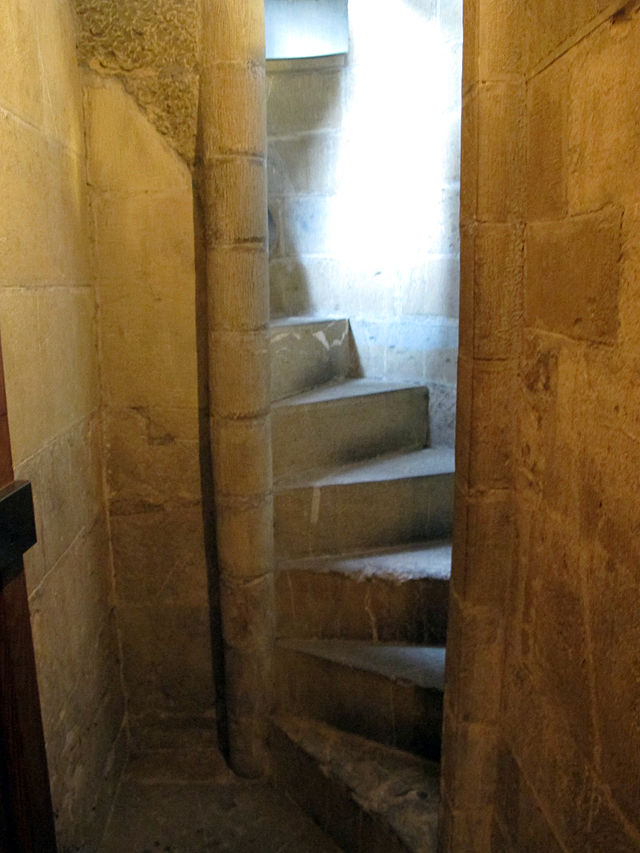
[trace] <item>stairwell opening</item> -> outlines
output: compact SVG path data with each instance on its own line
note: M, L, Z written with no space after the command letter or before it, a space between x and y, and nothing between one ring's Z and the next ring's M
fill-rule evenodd
M277 775L322 824L328 821L300 781L299 766L328 797L327 778L318 779L317 761L362 803L372 798L366 762L372 760L388 784L403 786L397 820L386 815L389 831L412 850L436 841L439 761L451 544L460 252L458 243L462 5L458 0L349 0L350 49L347 55L267 62L268 186L270 241L272 409L276 578ZM343 824L336 832L345 849L357 849ZM357 818L365 827L384 803Z

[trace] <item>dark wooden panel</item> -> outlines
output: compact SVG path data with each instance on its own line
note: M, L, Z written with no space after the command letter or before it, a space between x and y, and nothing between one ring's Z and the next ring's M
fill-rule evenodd
M56 843L34 655L26 585L21 555L3 568L0 588L0 853L56 853ZM0 349L0 488L12 486L13 474L1 348Z

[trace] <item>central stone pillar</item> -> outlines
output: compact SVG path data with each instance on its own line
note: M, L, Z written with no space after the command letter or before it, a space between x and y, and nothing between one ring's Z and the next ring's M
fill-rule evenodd
M260 776L269 770L266 746L267 723L272 704L273 592L273 514L270 413L269 307L267 253L266 152L266 115L263 0L203 0L203 48L196 181L200 200L208 298L210 423L214 482L217 549L225 658L226 690L231 763L234 770L244 776Z

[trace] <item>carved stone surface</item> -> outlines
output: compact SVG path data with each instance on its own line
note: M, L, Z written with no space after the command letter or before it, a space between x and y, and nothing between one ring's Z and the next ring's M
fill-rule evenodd
M185 159L190 161L194 155L198 85L198 64L200 37L200 0L74 0L78 26L77 45L79 63L88 66L98 73L118 78L137 102L147 117Z

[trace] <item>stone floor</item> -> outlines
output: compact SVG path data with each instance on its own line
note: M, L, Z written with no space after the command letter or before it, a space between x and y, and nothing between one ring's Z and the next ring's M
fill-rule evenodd
M132 759L124 775L99 853L226 853L340 853L339 848L287 798L264 784L241 780L230 772L216 750L200 750L191 751L155 750Z

